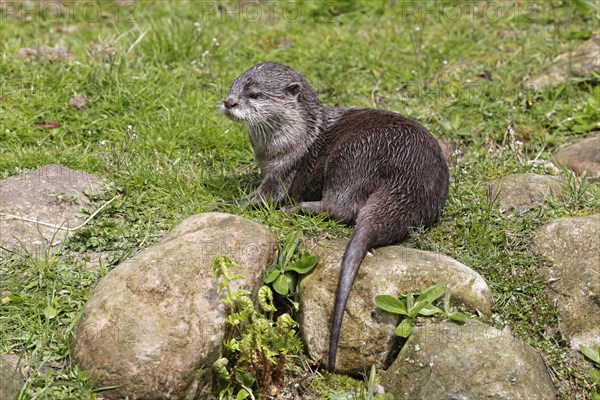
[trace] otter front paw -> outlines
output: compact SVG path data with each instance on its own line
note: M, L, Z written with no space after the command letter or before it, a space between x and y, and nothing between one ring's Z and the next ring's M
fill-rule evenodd
M253 193L234 202L240 207L243 208L247 207L251 207L255 208L264 207L269 204L268 198L256 192Z
M299 214L303 215L308 214L318 214L324 212L322 202L318 201L314 201L312 202L302 202L298 204L294 205L287 205L281 208L281 211L289 215L294 214Z

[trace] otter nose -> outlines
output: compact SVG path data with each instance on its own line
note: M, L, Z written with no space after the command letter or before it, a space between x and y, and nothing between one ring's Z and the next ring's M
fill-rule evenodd
M233 98L229 97L223 103L223 104L226 109L230 109L236 107L238 104Z

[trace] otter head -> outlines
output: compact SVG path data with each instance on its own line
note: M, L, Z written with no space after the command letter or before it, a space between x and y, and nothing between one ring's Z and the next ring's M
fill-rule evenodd
M228 118L243 123L248 127L250 135L263 140L274 140L278 132L288 137L291 131L299 132L305 130L307 121L317 119L311 114L320 113L322 107L314 91L306 80L301 74L289 67L273 62L267 62L253 66L233 81L228 96L222 103L220 109Z

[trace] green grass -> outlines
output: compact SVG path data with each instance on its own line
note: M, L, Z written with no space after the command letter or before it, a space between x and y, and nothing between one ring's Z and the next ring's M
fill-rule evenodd
M502 213L486 197L486 181L515 172L552 172L542 165L526 163L536 158L547 162L560 145L578 140L598 128L600 95L597 76L589 80L573 79L559 87L536 93L521 85L531 76L544 71L554 57L589 38L598 21L582 2L524 2L517 11L511 2L498 2L499 14L484 14L486 3L448 2L466 13L456 21L451 21L450 7L427 14L410 2L364 1L337 1L324 2L270 3L257 10L246 3L221 2L221 16L216 16L215 2L146 2L131 6L104 1L81 4L55 16L42 2L36 11L11 11L3 1L1 19L0 177L8 177L52 162L98 174L106 179L106 192L97 199L97 205L120 196L66 243L61 253L36 259L4 258L0 264L0 353L24 354L31 371L22 399L89 398L98 389L90 378L69 363L70 331L94 285L113 266L151 243L187 216L210 210L214 203L235 199L250 191L259 174L244 130L216 113L232 79L256 62L271 60L289 64L306 75L325 103L390 109L418 119L436 135L457 145L450 196L440 225L416 235L405 244L446 253L481 273L494 291L494 315L488 322L501 329L507 324L514 334L539 349L553 373L561 399L586 399L593 382L557 330L557 316L545 293L547 284L536 268L544 263L528 249L534 229L555 218L600 212L600 190L597 182L582 192L572 178L568 197L518 217ZM348 236L351 230L322 216L288 216L274 209L244 210L229 210L267 225L282 235L300 227L307 236ZM21 47L62 44L72 52L74 60L62 62L26 61L15 57ZM98 270L87 270L74 255L84 252L106 252L108 264ZM508 121L513 121L519 151L509 151L502 143ZM89 96L91 106L81 113L66 105L74 93ZM344 386L312 378L309 390L330 394ZM32 124L40 120L60 122L59 129L39 129ZM477 76L490 71L493 82Z

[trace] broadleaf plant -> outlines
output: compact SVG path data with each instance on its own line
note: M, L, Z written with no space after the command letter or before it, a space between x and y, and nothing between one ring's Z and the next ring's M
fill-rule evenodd
M280 248L277 261L265 272L264 283L271 284L274 290L279 294L283 296L288 296L296 293L297 289L297 274L303 275L311 271L316 265L318 261L318 257L305 252L301 254L295 259L296 250L302 237L301 231L295 231L285 237Z
M412 332L419 316L431 316L437 314L443 314L453 321L458 322L464 322L467 316L450 307L450 294L445 284L439 284L430 287L421 293L414 300L414 294L410 293L399 298L388 295L380 295L375 298L375 302L378 307L386 311L404 316L400 323L395 330L395 334L406 339ZM443 310L433 304L436 301L444 295Z
M595 390L592 394L592 400L600 400L600 348L594 350L584 345L580 345L579 349L584 356L590 361L595 368L588 369L588 372L591 376L594 382L595 386Z

